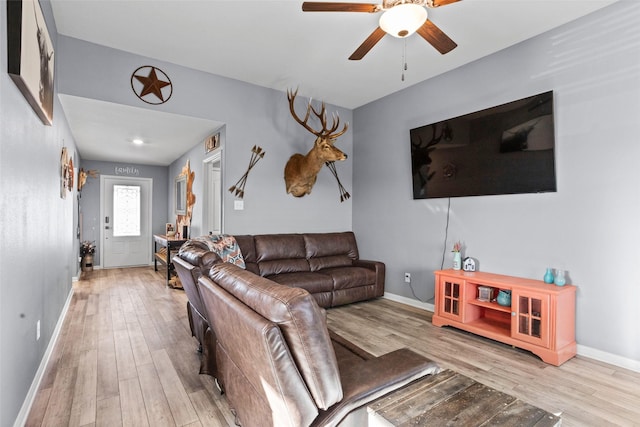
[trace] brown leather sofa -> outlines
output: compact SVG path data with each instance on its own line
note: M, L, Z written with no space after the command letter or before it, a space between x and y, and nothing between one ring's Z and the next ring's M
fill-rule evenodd
M437 365L411 350L401 349L378 357L374 357L345 340L330 333L326 325L326 314L309 292L301 288L284 286L228 263L216 263L207 275L199 278L198 285L206 313L217 338L216 351L219 378L223 384L229 404L236 415L237 424L245 427L326 426L345 425L350 416L358 413L357 409L382 396L428 374L438 372Z
M332 307L379 297L384 294L385 267L383 262L360 260L354 232L336 232L331 233L281 234L257 235L234 235L240 248L247 270L257 275L265 277L284 285L306 289L321 307ZM188 297L187 309L192 335L196 337L203 353L200 372L217 377L214 350L215 338L212 334L196 284L200 276L207 273L214 263L220 260L216 254L210 251L205 237L191 239L183 245L173 260L174 266Z
M336 232L330 233L280 234L258 235L234 235L240 248L247 270L281 284L305 289L312 294L320 306L326 308L379 297L384 294L385 266L383 262L359 260L359 253L354 232ZM207 249L206 237L191 240L180 249L178 256L183 259L197 248Z

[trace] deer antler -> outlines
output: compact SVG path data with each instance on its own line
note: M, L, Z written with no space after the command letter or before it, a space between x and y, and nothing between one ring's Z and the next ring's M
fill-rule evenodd
M331 129L327 127L326 107L324 101L322 102L320 111L318 111L311 105L311 101L307 106L307 110L304 119L302 119L296 114L294 104L295 98L297 95L298 90L295 91L287 90L287 96L289 103L290 112L295 120L311 133L320 138L333 140L344 134L348 129L348 123L345 123L342 130L336 133L335 133L341 123L337 113L332 114L332 124ZM322 130L316 131L307 123L312 111L320 121L322 126Z

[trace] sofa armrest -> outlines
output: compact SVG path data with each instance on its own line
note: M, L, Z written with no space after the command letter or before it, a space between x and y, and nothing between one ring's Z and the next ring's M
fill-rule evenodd
M216 254L210 251L205 243L192 240L190 240L181 246L177 255L180 258L194 266L200 268L201 271L207 273L214 264L221 261L220 257Z
M342 400L325 411L321 411L318 417L314 421L313 426L336 426L352 411L365 405L426 375L439 373L440 369L436 363L406 348L403 348L363 362L340 367L340 373L344 396Z
M384 295L385 275L386 268L384 263L379 261L363 260L359 259L353 261L353 266L363 267L375 271L376 277L376 289L375 296L379 297Z

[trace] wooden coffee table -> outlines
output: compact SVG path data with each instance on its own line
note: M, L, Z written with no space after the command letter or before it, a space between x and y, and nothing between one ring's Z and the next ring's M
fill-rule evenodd
M448 425L470 427L483 425L525 427L529 426L544 427L561 425L561 418L509 395L496 390L465 376L450 370L444 370L438 374L427 376L373 402L367 406L369 427L407 426L444 426Z

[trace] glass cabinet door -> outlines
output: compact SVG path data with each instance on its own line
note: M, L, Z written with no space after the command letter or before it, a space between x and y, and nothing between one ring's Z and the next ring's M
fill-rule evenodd
M461 283L457 283L447 278L443 278L440 285L441 287L440 315L457 320L462 320L462 292L463 286Z
M548 316L549 296L543 294L515 293L514 291L512 308L513 308L512 316L515 317L512 322L512 337L549 348L549 321Z

